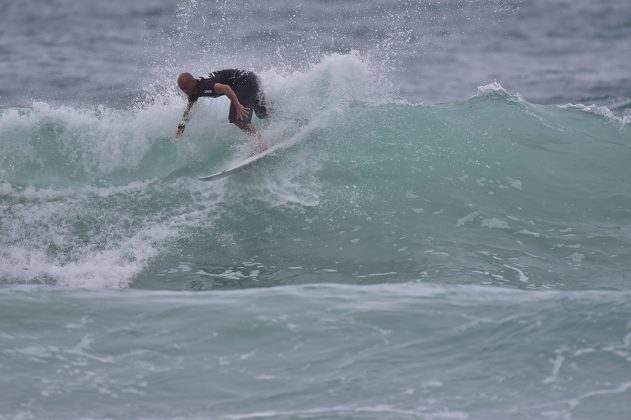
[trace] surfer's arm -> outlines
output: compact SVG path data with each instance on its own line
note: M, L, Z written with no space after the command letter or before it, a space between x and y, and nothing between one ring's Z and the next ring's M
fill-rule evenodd
M182 119L178 127L176 135L176 138L181 138L184 132L186 124L187 124L190 119L190 112L192 107L195 102L193 101L189 101L182 117Z
M232 88L228 85L223 84L219 83L215 83L213 88L216 93L223 94L227 96L236 110L237 116L237 120L243 120L247 119L250 109L242 106Z

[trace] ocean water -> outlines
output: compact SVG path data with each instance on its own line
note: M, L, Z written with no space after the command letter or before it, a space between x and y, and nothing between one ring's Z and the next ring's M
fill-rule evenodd
M621 0L443 1L245 2L152 0L95 2L25 0L3 4L0 35L0 419L630 419L631 409L631 2ZM266 138L288 146L247 169L216 182L197 181L250 152L249 140L227 121L227 99L199 100L182 142L173 138L186 102L174 80L184 70L198 75L233 66L256 71L275 110L273 119L253 121Z

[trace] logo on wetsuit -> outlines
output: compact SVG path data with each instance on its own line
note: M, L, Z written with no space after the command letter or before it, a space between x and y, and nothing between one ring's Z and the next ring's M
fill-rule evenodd
M208 90L204 90L204 94L216 94L216 93L213 88ZM210 72L209 75L209 79L214 78L215 76L215 72Z

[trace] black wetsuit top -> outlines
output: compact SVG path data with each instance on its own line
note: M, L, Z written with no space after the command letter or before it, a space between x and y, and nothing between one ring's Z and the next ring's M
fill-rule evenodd
M197 79L197 92L194 94L189 96L188 98L190 102L195 102L200 97L218 97L224 95L215 92L214 87L216 83L228 85L236 92L237 85L245 81L252 73L246 71L234 69L227 69L209 73L209 77Z
M227 69L210 73L208 78L203 78L197 79L197 92L187 98L193 103L200 97L216 97L223 96L223 93L217 93L214 88L216 83L220 83L230 86L235 93L240 103L245 107L250 109L247 117L239 120L243 122L251 122L253 111L260 118L267 118L269 113L266 107L265 99L260 89L258 78L254 73L242 70L232 69ZM237 116L235 107L231 103L229 114L229 122L237 122Z

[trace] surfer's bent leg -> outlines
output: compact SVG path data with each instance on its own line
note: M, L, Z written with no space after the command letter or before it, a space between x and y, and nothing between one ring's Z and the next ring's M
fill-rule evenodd
M262 92L259 92L259 96L258 96L254 106L253 108L254 112L258 118L262 119L270 117L269 116L269 112L264 98Z
M252 135L256 135L256 129L251 123L244 121L233 121L234 124L242 130L248 134Z

